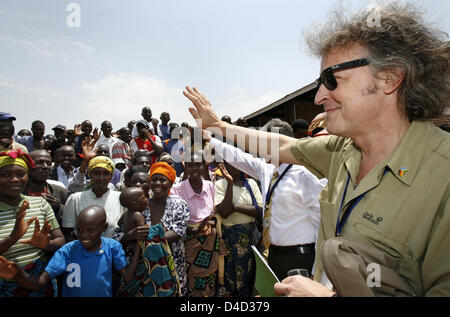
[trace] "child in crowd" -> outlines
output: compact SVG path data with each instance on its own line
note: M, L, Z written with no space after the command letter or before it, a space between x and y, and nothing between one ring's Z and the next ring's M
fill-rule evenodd
M124 226L124 232L127 233L133 229L139 226L146 226L145 218L142 212L146 210L148 206L148 198L144 191L141 187L130 187L123 190L120 195L120 201L121 205L127 208L127 211L124 213L122 218ZM124 247L128 254L133 251L129 249L128 244Z
M100 236L107 227L105 210L99 206L90 206L82 210L77 219L77 233L78 239L62 246L54 255L43 272L40 276L32 276L25 272L14 263L0 256L0 277L16 280L22 287L37 290L48 284L53 279L60 275L65 274L62 290L62 297L113 297L112 282L113 268L118 271L125 281L129 282L135 274L140 252L140 248L136 242L135 251L131 262L128 266L125 254L120 243L112 239Z

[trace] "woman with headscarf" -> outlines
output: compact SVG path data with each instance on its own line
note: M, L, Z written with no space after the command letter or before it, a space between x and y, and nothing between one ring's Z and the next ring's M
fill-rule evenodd
M189 211L187 203L179 196L170 194L171 189L176 177L176 173L174 169L165 162L158 162L153 164L150 170L150 185L153 195L149 200L149 205L147 210L143 212L147 226L145 227L138 227L132 230L125 236L122 225L114 231L114 238L122 242L123 239L132 240L145 240L148 238L149 228L161 224L165 231L164 236L169 244L171 252L173 256L175 269L178 277L181 288L181 296L187 295L187 281L185 251L183 240L186 235L187 225L189 218ZM144 187L145 182L139 182L136 180L135 186L142 184Z
M64 238L51 206L44 198L21 195L26 186L28 179L28 170L35 166L33 160L25 153L20 150L11 150L0 153L0 229L0 255L14 262L29 274L38 276L44 269L48 260L47 252L55 251L65 243ZM20 287L13 281L0 278L0 297L31 296L56 296L55 288L56 282L38 291L27 290ZM30 225L34 222L34 226Z
M124 208L120 204L119 196L120 192L112 190L108 187L114 172L115 166L113 161L109 158L105 156L96 156L89 161L87 171L90 181L85 191L74 193L69 197L64 208L62 222L63 231L67 241L69 242L75 239L73 235L73 230L76 226L78 214L88 206L95 205L103 207L106 211L107 217L108 228L103 232L102 236L111 238L114 230L118 225L118 221L124 212Z

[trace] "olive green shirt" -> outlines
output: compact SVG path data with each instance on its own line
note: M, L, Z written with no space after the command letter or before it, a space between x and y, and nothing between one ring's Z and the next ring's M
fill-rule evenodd
M418 122L414 121L398 146L390 156L370 171L355 188L355 182L359 169L361 154L358 148L351 139L335 136L324 136L316 138L299 140L292 145L291 151L298 162L316 174L328 178L328 184L319 196L322 216L317 245L315 264L315 280L321 281L323 271L319 248L324 241L335 236L337 219L349 174L350 178L341 213L352 199L366 193L354 208L344 226L340 236L358 242L380 249L399 260L396 271L411 287L417 296L450 296L450 135L428 122Z

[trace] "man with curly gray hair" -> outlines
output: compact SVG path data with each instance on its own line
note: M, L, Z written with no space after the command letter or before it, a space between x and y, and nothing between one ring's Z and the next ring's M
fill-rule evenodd
M443 33L432 29L423 22L418 11L413 6L390 3L376 7L380 18L377 24L369 23L373 11L359 13L347 19L338 13L323 29L308 37L309 46L321 57L321 73L316 82L319 87L314 103L324 107L327 117L327 130L331 135L318 138L296 139L285 136L233 126L219 120L206 97L195 88L186 87L185 95L196 106L189 109L195 119L201 119L202 126L231 139L237 139L237 135L246 135L246 148L258 154L250 144L255 139L257 144L278 142L280 162L301 164L317 174L328 178L328 184L319 197L322 216L316 252L314 281L300 276L292 276L275 285L275 290L279 295L294 296L450 296L450 253L447 249L450 244L450 136L426 120L442 114L449 101L449 43Z

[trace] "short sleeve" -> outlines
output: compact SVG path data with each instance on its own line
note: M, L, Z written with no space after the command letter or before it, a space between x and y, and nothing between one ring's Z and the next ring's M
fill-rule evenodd
M221 179L221 180L216 181L215 186L214 205L215 206L219 205L223 200L225 196L226 191L226 187L224 186L226 181L225 179Z
M128 263L126 257L126 256L121 244L115 240L111 239L108 239L110 244L111 249L113 266L115 270L119 271L126 267Z
M61 275L66 272L66 269L68 265L71 261L70 253L72 244L66 244L56 251L50 260L45 269L49 275L52 279L57 277Z
M75 228L76 226L77 214L76 216L77 204L78 201L74 195L73 193L68 199L66 203L63 211L62 222L62 227L67 228Z
M172 230L178 235L184 238L186 235L187 225L190 217L188 204L180 197L174 197L169 196L171 200L167 208L170 209L165 211L170 213L170 217L165 217L164 226L167 230Z
M155 138L154 143L161 147L162 147L162 142L159 136L155 135L154 134Z
M55 214L50 204L44 199L42 199L42 209L44 213L44 220L49 220L50 228L51 232L52 231L59 228L60 227L58 222L55 216Z
M300 165L304 166L319 178L327 177L329 172L332 156L336 149L336 145L345 139L335 136L330 135L328 136L323 136L312 138L302 138L293 143L291 147L291 152Z
M133 152L137 152L139 149L134 139L130 141L130 146Z

